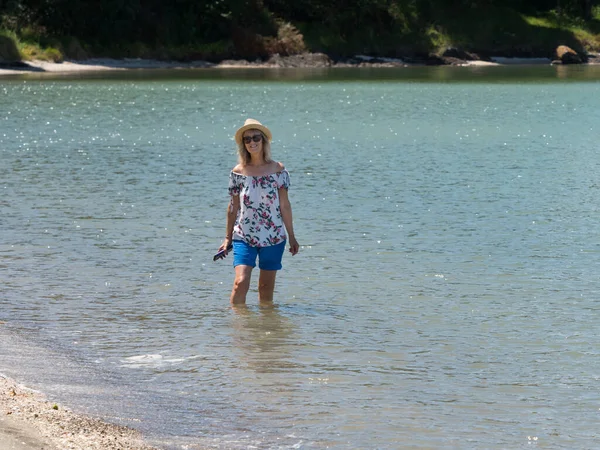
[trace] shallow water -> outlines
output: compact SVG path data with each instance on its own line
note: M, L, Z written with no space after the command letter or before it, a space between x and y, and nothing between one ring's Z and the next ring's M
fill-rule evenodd
M197 72L119 74L112 79L25 78L0 80L1 266L0 370L84 411L138 427L164 448L531 448L593 448L597 442L599 342L595 327L600 252L595 223L599 201L598 124L600 120L600 74L592 68L509 68L481 71L434 68L417 72L387 71L322 72L304 71L262 79L255 70L199 77ZM289 168L296 233L303 248L296 257L285 256L273 308L259 308L253 289L246 308L232 310L227 304L233 274L229 260L211 262L223 234L228 172L236 162L231 135L247 116L268 124L274 133L273 154Z

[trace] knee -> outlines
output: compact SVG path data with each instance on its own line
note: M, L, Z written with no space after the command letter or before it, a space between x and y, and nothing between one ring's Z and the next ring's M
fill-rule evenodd
M239 291L247 291L249 288L250 281L249 277L248 277L244 275L236 276L236 277L234 281L234 287L233 285L234 290Z

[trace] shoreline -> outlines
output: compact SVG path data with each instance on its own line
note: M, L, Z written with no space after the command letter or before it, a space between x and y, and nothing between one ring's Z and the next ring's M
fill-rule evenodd
M466 67L524 65L550 65L554 63L550 58L522 58L492 57L487 60L471 60L452 58L419 61L387 58L378 58L362 55L358 55L350 60L335 62L325 55L319 54L306 54L286 57L274 56L267 61L225 60L218 63L203 61L180 62L145 59L127 59L95 58L84 60L69 60L59 63L37 60L8 63L0 61L0 77L27 74L69 74L118 71L166 69L180 70L185 69L271 69L302 68L306 69L317 68L366 68L437 66L449 65ZM593 65L600 64L600 55L591 55L590 61L583 65Z
M159 450L145 442L137 430L103 421L99 419L76 413L62 406L48 401L42 393L31 389L0 373L0 440L3 444L3 449L12 450L60 450L64 449L79 450L97 450L117 448L131 450Z

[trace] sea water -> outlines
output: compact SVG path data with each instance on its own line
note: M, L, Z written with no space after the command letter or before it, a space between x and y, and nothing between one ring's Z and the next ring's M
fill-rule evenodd
M534 67L530 68L444 68L335 71L140 72L126 74L62 78L31 76L0 80L0 321L0 370L76 410L141 429L153 443L164 448L532 448L593 448L598 444L600 340L597 330L600 248L597 223L600 206L600 71L594 68ZM228 174L237 161L232 135L248 116L260 120L273 130L273 156L284 163L292 175L290 193L300 254L285 256L272 307L259 307L254 281L245 309L228 306L233 275L230 258L214 263L212 257L224 237Z

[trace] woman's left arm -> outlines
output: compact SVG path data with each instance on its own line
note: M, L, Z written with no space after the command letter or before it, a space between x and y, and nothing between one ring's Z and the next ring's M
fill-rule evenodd
M292 210L288 195L288 190L284 187L278 189L281 214L287 233L288 237L289 245L289 250L292 255L298 254L299 249L299 245L295 237L293 226Z

